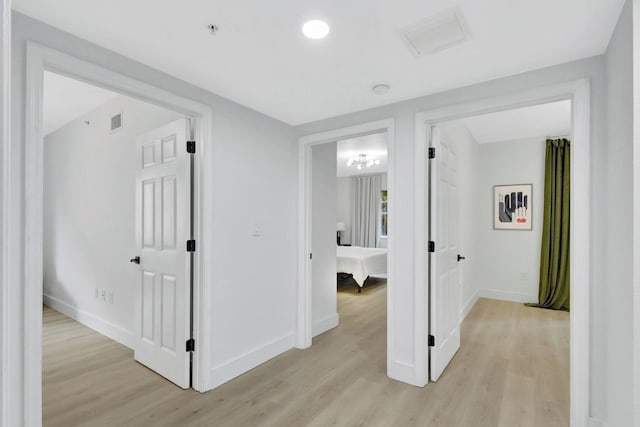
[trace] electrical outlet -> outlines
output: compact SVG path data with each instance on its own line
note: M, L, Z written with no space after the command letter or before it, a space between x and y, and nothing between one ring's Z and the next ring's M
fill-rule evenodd
M529 274L525 272L521 272L523 273L520 273L520 280L523 281L527 281L529 278Z
M94 295L96 299L99 298L99 288L95 288L95 295Z
M102 290L101 295L101 299L104 301L106 301L106 290Z
M109 292L109 303L112 304L114 303L114 294L111 290L111 292Z

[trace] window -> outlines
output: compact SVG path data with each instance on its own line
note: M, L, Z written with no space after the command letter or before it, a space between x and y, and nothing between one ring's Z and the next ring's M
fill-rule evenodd
M388 217L388 201L387 190L381 190L380 207L380 216L381 220L380 225L380 237L387 237Z

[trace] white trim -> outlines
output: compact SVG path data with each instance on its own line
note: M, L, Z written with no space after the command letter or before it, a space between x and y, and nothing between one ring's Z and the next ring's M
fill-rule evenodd
M313 323L312 328L312 336L315 337L336 327L339 325L339 316L338 312L328 316Z
M210 390L210 335L211 317L209 307L212 301L211 286L203 286L213 282L212 251L206 244L213 241L213 229L209 222L201 219L212 217L213 201L211 192L204 191L205 186L211 189L213 181L212 135L213 113L210 107L55 50L30 42L27 45L25 136L24 191L16 180L9 189L9 197L13 200L25 200L24 229L24 264L21 268L25 276L24 288L25 296L13 295L9 303L24 309L25 333L25 346L19 350L25 361L24 372L24 392L22 405L25 425L40 425L41 421L42 279L42 224L43 170L42 149L43 142L42 121L43 74L46 69L158 105L171 109L196 119L195 136L199 142L195 165L195 192L196 196L195 217L196 236L201 242L195 255L194 284L194 335L196 339L196 351L194 355L194 388L199 391ZM18 232L10 235L10 248L21 248L21 237ZM12 277L18 276L16 283L20 283L20 272L13 272Z
M590 126L590 83L586 78L581 80L537 88L514 94L470 102L417 113L415 123L416 180L415 185L416 200L426 194L425 179L427 168L426 156L421 156L428 145L428 129L437 123L469 116L568 99L572 100L572 143L571 175L572 188L571 203L572 207L571 230L571 303L570 324L571 334L570 413L571 425L576 427L586 425L589 414L590 322L590 303L591 281L590 273L591 225ZM425 204L416 202L416 240L415 267L416 286L421 287L424 295L426 287L427 267L423 250L426 242L426 213ZM426 336L427 318L425 314L414 327L422 333L422 341ZM421 352L419 361L427 370L428 360L426 352ZM420 348L418 341L415 346Z
M16 382L21 379L12 369L15 352L9 352L11 342L18 342L19 334L19 326L14 324L13 308L10 312L10 301L18 287L19 282L13 280L15 269L11 261L11 255L10 236L12 232L11 221L10 187L11 183L11 157L13 152L11 144L11 0L1 0L0 5L0 142L0 172L0 201L2 212L0 219L0 238L2 242L0 250L0 285L2 286L0 298L0 328L0 349L2 360L0 376L1 389L0 406L0 425L4 426L17 425L22 414L16 411L15 394Z
M209 376L210 380L211 388L215 388L260 365L294 347L294 334L290 333L280 338L271 341L261 346L255 348L231 360L225 362L212 368Z
M588 420L587 427L604 427L606 426L605 422L599 419L593 418L589 418Z
M536 303L538 300L538 294L529 294L518 292L514 292L495 289L481 289L477 291L478 298L484 298L505 301L520 303Z
M633 0L632 8L633 54L633 296L633 391L632 402L635 402L633 410L633 426L640 427L640 378L640 47L640 0Z
M480 297L479 292L477 289L472 296L466 301L461 308L460 313L460 322L463 322L475 305Z
M394 306L394 273L395 265L394 234L397 208L395 202L395 119L390 118L303 136L299 140L298 184L298 274L295 345L299 348L309 348L312 344L312 310L311 287L311 266L308 258L311 251L311 146L347 138L383 131L387 132L388 156L387 183L389 216L387 246L388 253L387 268L387 376L412 384L415 384L414 374L406 375L406 364L396 359L394 328L396 312L399 308Z
M126 347L133 349L135 344L135 336L133 332L109 322L83 310L77 308L66 302L51 296L43 295L43 302L48 306L87 327L94 330Z

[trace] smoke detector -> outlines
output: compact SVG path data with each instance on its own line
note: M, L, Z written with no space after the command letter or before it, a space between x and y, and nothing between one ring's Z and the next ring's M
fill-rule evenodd
M389 92L390 88L391 87L387 84L374 84L371 88L372 92L377 95L383 95Z
M442 12L432 16L412 25L400 30L401 36L414 56L420 57L440 51L461 43L471 38L460 7L456 7Z

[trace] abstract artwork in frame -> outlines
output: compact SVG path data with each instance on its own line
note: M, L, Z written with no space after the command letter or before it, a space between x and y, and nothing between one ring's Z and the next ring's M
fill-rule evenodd
M498 185L494 186L494 229L515 230L532 230L532 184L524 184L522 185Z

